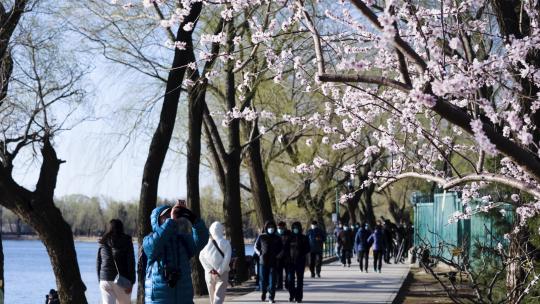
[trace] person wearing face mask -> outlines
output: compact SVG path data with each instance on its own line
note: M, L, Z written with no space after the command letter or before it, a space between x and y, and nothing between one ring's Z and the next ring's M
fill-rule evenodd
M284 278L284 272L287 269L288 257L285 253L279 260L278 258L276 269L276 281L277 287L276 285L277 290L282 290L284 287L287 288L287 282ZM277 227L277 232L281 239L284 247L286 246L290 237L291 233L287 228L286 223L280 220Z
M224 226L219 222L214 222L210 227L210 238L207 244L200 253L199 259L205 271L205 278L209 294L210 304L220 304L224 303L229 275L229 265L232 254L230 242L224 238Z
M261 292L261 300L266 302L267 292L269 295L269 303L275 303L275 293L277 273L277 262L283 255L283 246L281 238L276 231L276 224L272 220L265 223L264 233L260 235L255 244L255 250L259 257L260 269L259 273L260 277L259 279Z
M355 246L357 254L357 258L359 262L359 266L362 273L365 269L366 274L368 271L368 267L369 251L370 247L368 242L368 238L372 234L367 223L360 227L355 236Z
M343 265L343 267L347 267L346 266L350 267L351 263L352 253L354 242L354 237L352 229L347 225L344 225L343 229L340 233L338 237L337 241L341 246L342 249L341 254L341 262Z
M180 200L173 206L161 206L153 209L150 219L153 232L146 236L143 241L143 249L147 258L146 279L144 283L145 289L145 303L150 304L192 304L194 296L191 275L191 258L205 246L208 241L208 231L203 220L187 208L184 200Z
M286 248L287 248L286 254L289 261L287 269L287 283L290 297L289 298L290 302L302 303L303 297L303 286L304 272L306 261L306 257L310 250L309 240L306 236L302 234L302 227L300 222L294 222L291 227L292 231L290 238L288 240Z
M308 230L307 235L309 241L310 247L310 267L311 277L314 278L316 274L320 279L321 275L322 257L323 252L324 244L326 240L326 232L319 228L316 220L311 221L311 229Z
M369 244L373 244L374 267L374 271L380 273L381 271L383 256L386 246L385 238L382 226L379 221L375 228L374 232L369 236L368 241Z

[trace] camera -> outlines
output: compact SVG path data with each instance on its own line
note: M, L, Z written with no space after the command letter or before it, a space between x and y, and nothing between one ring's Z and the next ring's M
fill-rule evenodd
M176 285L180 277L180 273L177 269L167 265L164 269L164 277L167 284L170 288L174 288Z

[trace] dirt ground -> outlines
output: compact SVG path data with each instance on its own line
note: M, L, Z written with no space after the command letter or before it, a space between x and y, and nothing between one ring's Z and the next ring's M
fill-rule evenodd
M396 304L425 304L442 303L446 304L453 303L448 297L435 279L431 275L424 272L422 268L412 267L410 272L393 303Z

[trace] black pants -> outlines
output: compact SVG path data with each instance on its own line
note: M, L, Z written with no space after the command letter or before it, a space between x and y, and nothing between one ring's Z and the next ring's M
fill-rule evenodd
M383 250L375 250L373 251L374 261L374 269L375 271L379 270L380 271L382 266Z
M316 275L315 274L315 273L319 276L320 276L322 263L322 253L312 253L314 252L310 253L310 271L312 276Z
M287 270L287 268L285 265L283 261L279 261L276 267L276 285L278 290L283 289L284 284L286 289L287 288L287 283L286 276L284 281L284 272L288 271Z
M292 264L288 265L287 270L287 284L289 292L290 298L297 301L302 301L303 297L303 283L304 275L305 261L301 261L300 263Z
M384 260L386 263L390 263L390 260L392 256L393 250L393 248L389 246L389 247L385 248L387 249L383 251L384 256Z
M341 262L341 263L345 265L346 264L350 265L351 264L352 250L346 249L342 249Z
M365 269L366 272L368 271L368 265L369 253L369 249L365 250L361 250L357 252L357 256L359 263L360 269L363 270ZM364 267L365 264L365 268Z
M265 297L268 291L269 295L269 297L272 301L275 297L276 277L276 270L275 266L267 266L263 264L260 264L260 288L262 292L262 293Z

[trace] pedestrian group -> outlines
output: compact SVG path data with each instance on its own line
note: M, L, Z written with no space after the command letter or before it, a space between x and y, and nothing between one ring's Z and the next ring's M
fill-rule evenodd
M230 243L225 237L225 227L219 222L214 222L208 230L203 220L186 207L185 201L180 200L173 206L161 206L154 209L150 218L152 232L145 237L138 254L138 267L144 274L145 304L192 304L194 295L191 274L191 258L199 254L199 260L203 266L211 304L224 303L227 287L229 282L230 266L233 254ZM300 221L293 222L289 231L285 222L266 221L263 231L257 238L254 245L258 289L261 293L261 300L275 303L276 290L288 289L290 302L303 303L304 270L308 264L311 278L321 278L323 254L327 235L314 219L305 234ZM368 261L369 251L373 249L374 271L380 273L383 259L388 263L393 255L396 263L402 261L410 245L411 230L405 225L397 226L386 220L378 222L372 231L368 224L345 225L339 224L334 231L337 242L336 252L344 267L350 267L352 258L356 255L361 271L368 272ZM97 271L101 292L102 304L130 304L132 290L136 280L135 255L131 236L125 235L122 221L114 219L109 222L108 228L99 241L99 247L97 257ZM56 291L51 290L45 303L59 303Z

